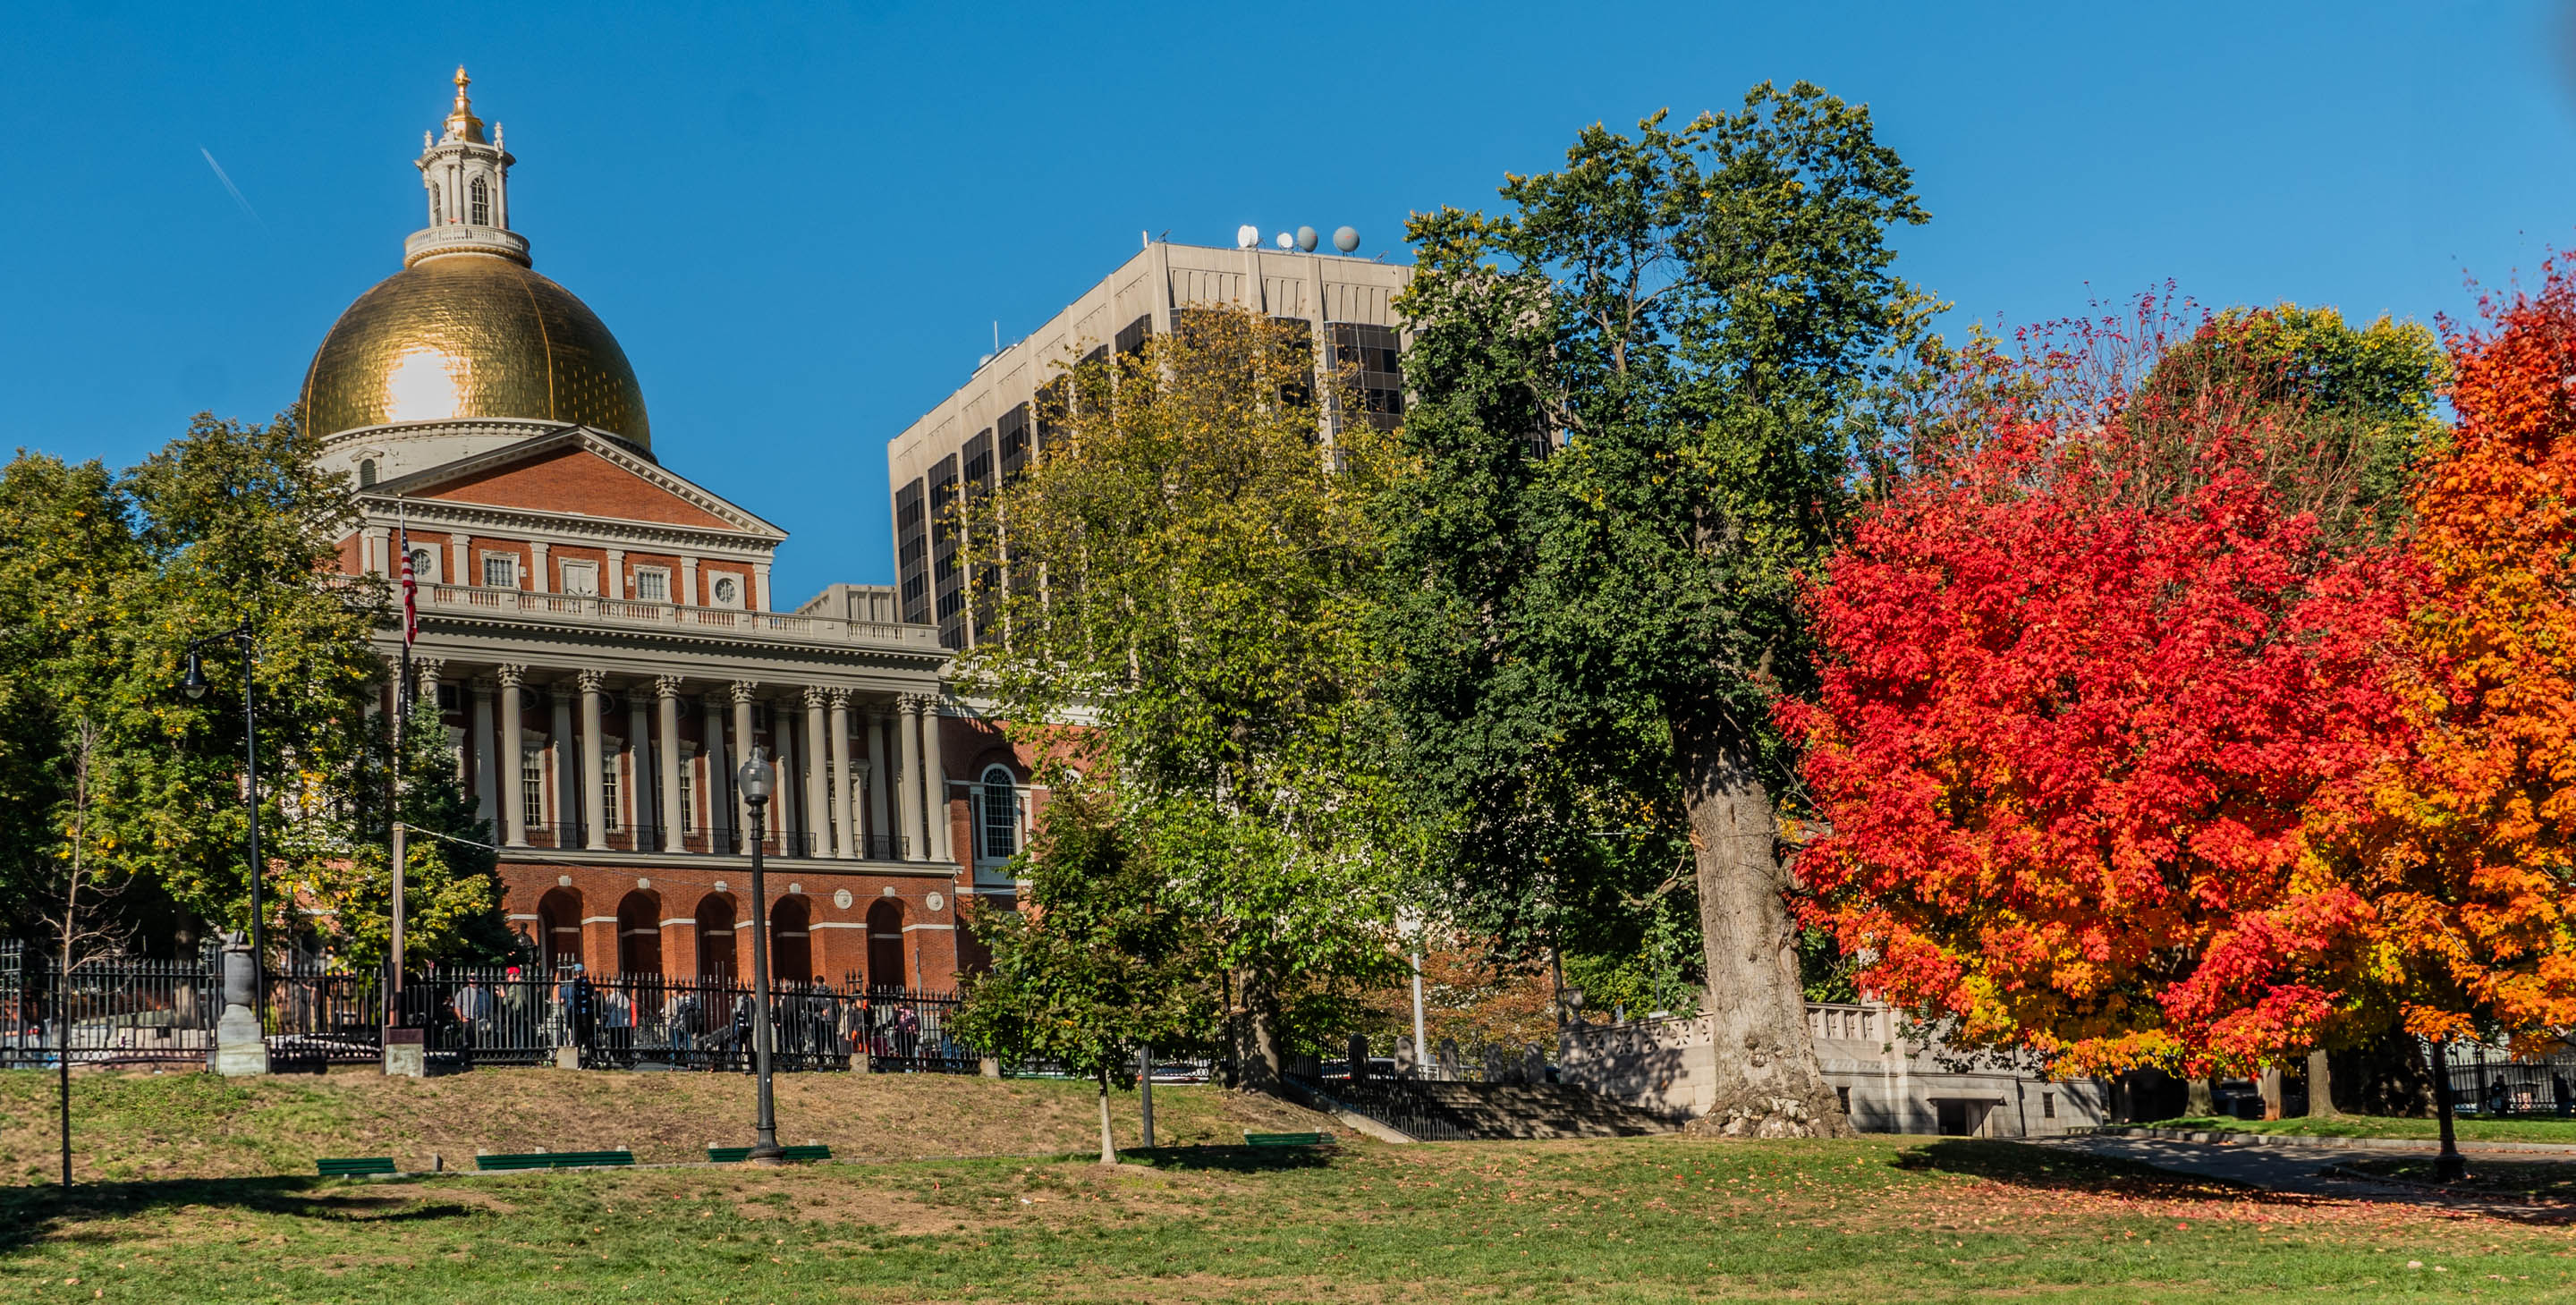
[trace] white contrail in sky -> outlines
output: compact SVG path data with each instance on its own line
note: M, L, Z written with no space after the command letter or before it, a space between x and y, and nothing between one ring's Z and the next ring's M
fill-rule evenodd
M200 152L221 183L244 213L264 228L265 224L238 188L207 149L201 145Z

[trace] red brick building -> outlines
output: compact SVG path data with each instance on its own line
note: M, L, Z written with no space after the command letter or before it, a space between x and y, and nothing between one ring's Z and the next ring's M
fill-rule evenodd
M407 239L402 269L358 298L323 338L303 388L306 421L325 436L324 461L359 485L362 522L341 545L347 572L396 575L407 539L421 614L413 671L422 697L435 700L461 776L496 831L511 923L546 958L606 973L719 974L747 965L748 813L732 777L750 748L766 749L780 770L764 833L774 964L780 976L946 989L973 949L960 932L960 898L1012 896L1003 866L1031 816L1027 768L999 732L948 695L936 626L902 622L892 586L836 585L789 611L772 602L770 563L786 532L657 462L641 388L614 336L578 298L533 270L528 241L510 223L506 180L515 160L471 109L460 69L452 112L418 159L429 223ZM399 630L379 634L388 658L400 654Z

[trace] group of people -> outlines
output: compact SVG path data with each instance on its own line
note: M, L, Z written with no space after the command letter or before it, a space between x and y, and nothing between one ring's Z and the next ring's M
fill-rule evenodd
M549 983L511 966L497 982L469 972L450 979L435 973L407 984L399 1005L405 1023L429 1030L431 1047L455 1052L468 1068L479 1049L552 1047L572 1049L583 1067L632 1067L640 1058L665 1059L673 1066L752 1069L756 1018L754 995L719 976L691 985L648 975L594 980L583 965L571 964ZM915 1005L852 985L846 994L820 978L782 983L771 995L772 1065L784 1069L840 1068L853 1056L899 1061L947 1051L935 1013L927 1018Z

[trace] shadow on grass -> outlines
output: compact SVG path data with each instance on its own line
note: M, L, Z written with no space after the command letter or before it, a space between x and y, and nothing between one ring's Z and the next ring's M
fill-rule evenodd
M2270 1190L2217 1177L2184 1173L2126 1159L2092 1155L2008 1141L1946 1139L1901 1150L1893 1164L1902 1169L1957 1174L2041 1191L2071 1191L2133 1199L2263 1205L2294 1209L2341 1205L2360 1199L2442 1207L2526 1224L2563 1226L2576 1219L2576 1206L2532 1203L2518 1193L2425 1187L2350 1195L2328 1195Z
M370 1191L371 1185L308 1177L184 1179L81 1184L67 1191L55 1186L0 1188L0 1258L44 1240L106 1240L110 1231L85 1232L82 1227L187 1206L333 1221L399 1223L467 1216L474 1210L463 1203L425 1200L416 1192Z
M1180 1171L1201 1171L1251 1173L1320 1169L1328 1166L1335 1151L1329 1147L1302 1148L1232 1146L1223 1145L1125 1149L1120 1152L1121 1161Z

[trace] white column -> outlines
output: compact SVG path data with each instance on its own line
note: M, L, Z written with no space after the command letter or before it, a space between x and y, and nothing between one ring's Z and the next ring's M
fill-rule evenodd
M452 533L449 537L452 564L445 578L445 583L461 585L474 585L480 583L480 579L470 568L470 535L463 533Z
M531 556L531 563L528 590L537 593L547 593L553 590L549 559L550 544L543 541L532 541L529 545Z
M752 681L735 681L731 687L735 737L743 759L747 760L752 755L753 723L753 696L758 684ZM738 787L728 774L728 789L734 792L738 850L747 855L750 848L750 823L748 803L741 798Z
M606 761L604 734L604 673L594 669L580 671L576 677L582 693L581 733L573 765L579 802L567 805L571 814L582 821L587 850L609 850L606 834L606 812L601 809L604 796L602 778Z
M944 765L939 696L926 694L923 715L923 738L925 785L930 796L928 815L931 822L931 844L935 860L954 860L949 794Z
M921 790L921 720L923 700L922 695L908 694L900 698L901 723L899 728L903 762L901 799L902 825L906 845L902 860L930 860Z
M902 859L892 846L891 837L900 835L900 827L889 819L888 787L895 779L895 768L889 742L887 714L881 709L872 707L866 713L870 766L867 778L868 808L867 831L872 834L884 834L890 837L886 860ZM867 849L862 843L863 856Z
M625 553L623 549L610 548L605 550L605 559L602 593L608 599L624 600L625 595L623 579Z
M498 787L502 808L501 815L507 845L524 848L528 843L524 817L525 808L521 759L524 733L521 702L525 668L514 665L502 665L496 671L500 704L500 736L494 754L501 782Z
M366 574L379 575L388 574L388 561L390 554L390 528L371 525L362 531L362 569Z
M715 691L703 696L701 704L705 729L706 778L704 803L711 826L723 826L730 807L729 795L734 787L730 765L733 759L726 735L727 706L733 699L728 691ZM708 851L713 852L731 850L712 827L708 836Z
M833 804L830 799L828 775L826 738L825 694L820 688L808 687L801 693L805 711L802 735L804 765L806 822L815 837L811 855L819 857L834 856Z
M788 845L788 833L804 829L802 802L802 759L797 747L797 719L791 700L772 702L772 721L769 744L776 785L767 822L769 830L780 838L783 853Z
M478 677L471 684L472 704L470 745L475 765L474 789L481 818L491 822L497 832L504 827L499 805L496 771L501 763L495 746L494 703L495 687L492 682Z
M832 778L829 807L832 834L830 854L844 860L857 859L861 845L854 796L854 776L849 736L849 692L843 689L833 689L828 694L830 717L827 736Z
M680 809L680 769L684 762L680 749L678 707L680 680L674 676L663 676L654 681L659 710L660 744L659 774L660 788L659 810L662 817L664 851L684 852L683 829L685 818Z
M770 575L772 565L766 561L754 561L753 566L754 600L753 610L763 612L772 611Z
M552 827L553 847L563 848L573 845L564 835L565 826L577 827L584 804L580 799L574 726L573 694L566 691L572 683L558 680L548 689L552 706L548 744L553 753L554 801L550 804L541 804L541 810Z
M683 556L681 560L681 576L678 590L673 599L678 604L690 606L705 606L704 597L698 590L698 559L693 556Z
M628 710L628 726L625 753L629 769L628 782L621 786L630 809L630 849L639 851L647 850L649 845L640 830L660 823L654 801L657 792L648 781L652 755L647 704L640 687L630 687L625 694Z

